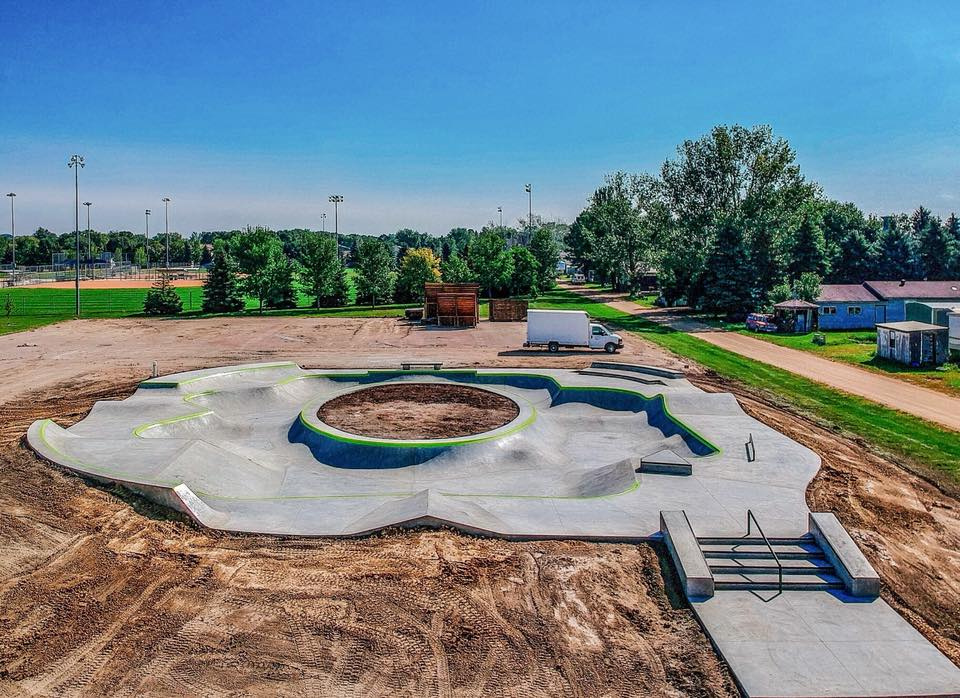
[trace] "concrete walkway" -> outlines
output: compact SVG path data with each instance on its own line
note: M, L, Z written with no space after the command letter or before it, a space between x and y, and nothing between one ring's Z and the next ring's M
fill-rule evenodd
M820 357L811 353L789 348L737 333L718 330L674 310L658 308L644 308L624 298L622 294L604 293L572 286L566 286L570 290L595 300L599 300L616 309L634 315L640 315L650 320L691 334L714 345L748 358L762 362L843 391L938 424L960 432L960 399L898 379Z

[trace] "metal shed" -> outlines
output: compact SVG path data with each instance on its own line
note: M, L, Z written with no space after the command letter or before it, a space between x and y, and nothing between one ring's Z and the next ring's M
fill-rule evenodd
M949 332L947 327L914 321L883 323L877 325L877 345L876 356L911 366L939 365L947 361L949 354Z

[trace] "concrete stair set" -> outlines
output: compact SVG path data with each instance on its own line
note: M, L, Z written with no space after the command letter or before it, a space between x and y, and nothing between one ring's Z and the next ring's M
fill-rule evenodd
M769 538L772 553L763 538L713 537L698 537L697 540L714 580L715 591L732 590L776 591L782 590L805 590L820 591L845 588L843 580L836 575L835 567L827 559L825 553L811 534L794 538ZM782 588L780 573L782 569Z

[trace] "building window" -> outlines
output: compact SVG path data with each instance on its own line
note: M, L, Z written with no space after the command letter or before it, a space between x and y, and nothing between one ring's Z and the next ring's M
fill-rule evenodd
M849 315L860 315L863 309L859 306L848 306L847 310Z
M821 315L836 315L836 307L832 306L823 306L820 311Z
M896 346L895 336L892 332L889 336L889 349L894 350Z

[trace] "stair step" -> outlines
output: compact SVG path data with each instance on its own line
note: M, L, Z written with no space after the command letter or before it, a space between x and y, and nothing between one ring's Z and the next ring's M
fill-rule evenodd
M715 581L715 591L734 590L765 591L778 591L781 587L777 582ZM844 588L844 584L840 581L832 582L820 582L787 580L785 579L782 586L784 591L817 591L840 590Z
M728 573L714 574L715 588L723 589L740 588L778 588L779 584L777 571L759 573ZM798 590L809 589L839 589L844 587L843 581L831 573L814 573L799 579L795 576L791 578L785 573L783 585L784 589Z
M764 539L760 537L698 537L697 539L701 546L706 545L760 545L766 547ZM773 546L782 545L816 545L814 538L809 535L798 537L768 537L767 541Z
M718 564L710 564L709 568L714 576L723 574L756 575L769 574L773 575L777 574L778 569L776 565L754 565ZM783 569L783 575L805 575L832 574L836 571L832 565L815 566L799 566L784 564Z
M795 544L780 544L769 547L762 543L758 545L754 544L724 545L723 544L701 545L702 551L718 552L731 551L742 552L746 551L755 552L765 552L769 554L771 547L778 555L782 552L801 552L814 553L823 551L820 547L812 543Z
M774 560L769 550L702 550L704 557L708 559L751 559ZM825 554L821 551L810 552L808 551L792 551L786 550L782 551L778 550L777 555L781 561L792 560L821 560L825 559Z

